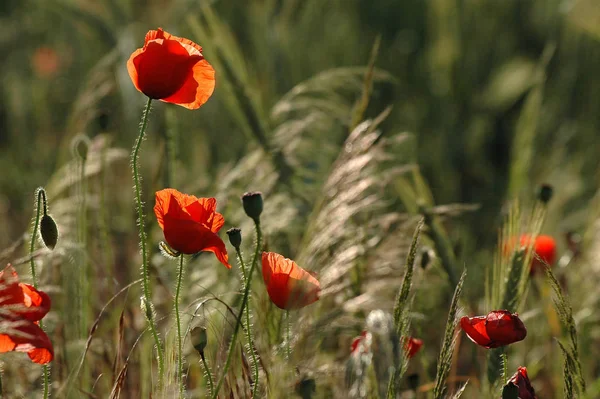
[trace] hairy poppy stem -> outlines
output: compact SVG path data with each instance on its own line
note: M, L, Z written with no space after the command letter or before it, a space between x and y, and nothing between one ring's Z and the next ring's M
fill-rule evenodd
M256 266L262 238L262 232L260 226L260 221L257 217L255 220L254 218L257 237L257 243L255 251L255 255L249 271L247 281L246 279L242 302L236 321L231 341L229 347L226 361L222 371L222 374L212 395L212 399L216 399L229 369L237 337L242 320L244 310L248 301L253 272Z
M37 280L33 253L35 249L35 243L40 221L40 213L43 207L44 215L47 215L47 201L45 189L41 187L36 190L36 202L35 206L36 210L36 214L31 237L29 254L30 260L30 266L33 286L37 289ZM46 399L49 397L49 387L50 365L43 365L43 398ZM39 322L39 327L44 330L42 319Z
M141 180L139 175L138 166L139 152L146 130L149 114L151 109L152 99L148 98L146 106L143 112L139 135L134 146L132 153L132 166L135 189L135 197L138 216L138 223L140 242L142 257L142 275L144 299L147 303L151 303L148 270L148 263L146 247L145 217L141 195ZM153 313L149 313L153 316L147 320L154 339L157 351L157 355L159 376L159 385L163 385L164 369L163 350L161 341L158 335L154 320Z
M175 313L176 317L177 329L178 351L178 369L179 379L180 397L184 396L183 395L184 389L184 382L183 373L184 369L183 364L182 341L181 326L181 320L179 310L179 304L181 285L183 273L184 259L183 253L179 257L179 265L177 273L177 281L176 292L174 302Z
M253 343L252 330L250 315L249 302L246 305L246 332L249 350L251 353L252 361L253 377L252 398L256 397L256 392L258 385L258 377L259 372L258 368L258 364L254 347ZM249 285L252 283L247 278L245 265L239 247L237 247L236 252L242 271L244 280L244 284ZM255 250L255 255L253 259L253 264L255 264L257 260L259 250ZM261 243L257 241L257 248L260 248Z
M286 332L286 346L285 344L286 352L286 360L290 361L291 356L290 337L290 315L289 310L286 310L285 314Z
M209 387L209 391L210 395L212 395L214 391L213 378L210 369L207 364L206 359L203 352L200 353L201 359L207 374L207 378Z

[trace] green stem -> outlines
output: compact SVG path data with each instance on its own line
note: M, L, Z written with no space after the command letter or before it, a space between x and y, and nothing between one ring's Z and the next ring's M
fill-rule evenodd
M179 375L180 397L184 396L183 395L184 389L184 384L183 373L184 369L183 364L182 342L181 327L181 322L179 310L179 304L181 285L183 273L184 257L182 253L179 257L180 259L179 265L177 273L177 282L175 298L174 303L176 319L177 327L178 353L178 371Z
M200 354L202 361L203 364L207 374L207 378L209 386L209 391L210 395L213 395L214 390L213 379L210 369L207 363L203 352L200 353Z
M246 332L249 349L252 359L253 377L252 398L255 398L258 385L258 379L259 375L258 364L255 351L253 344L252 330L250 312L249 305L249 301L246 305ZM238 246L236 249L237 256L242 270L244 280L244 284L250 285L252 281L248 281L246 276L245 265L240 251ZM255 265L258 251L255 251L255 258L252 260ZM257 241L257 248L260 248L260 242Z
M47 213L47 203L46 192L42 187L37 190L36 215L33 230L31 238L29 255L30 259L30 265L33 285L37 290L37 280L33 253L35 249L35 240L39 226L40 216L40 212L42 208L45 216ZM49 397L49 379L50 369L49 365L43 365L43 398L46 399ZM38 324L43 331L43 321L41 319Z
M138 218L139 237L142 256L142 270L143 290L145 301L150 304L151 300L148 271L148 263L146 247L146 242L147 238L145 230L145 219L142 199L141 194L141 180L139 174L138 167L139 151L144 137L150 111L151 107L152 99L148 98L140 126L140 131L132 152L132 165L135 189L135 196ZM162 344L158 335L154 320L154 316L148 319L148 323L154 339L157 351L157 355L159 376L159 385L162 386L164 374L164 365Z
M289 310L286 310L285 314L286 332L286 346L285 344L286 352L286 360L290 361L291 356L290 337L290 321Z
M506 383L508 375L508 361L506 352L503 352L501 356L503 365L503 369L502 382L503 386Z
M262 239L262 233L260 227L260 221L255 219L255 225L257 237L257 245L255 251L255 256L251 265L246 282L241 306L236 321L231 341L229 346L227 358L223 370L216 387L215 391L213 392L212 399L216 399L219 391L227 374L227 372L230 366L238 332L241 324L242 324L242 318L248 299L253 273L257 262L258 254L260 247L260 243Z

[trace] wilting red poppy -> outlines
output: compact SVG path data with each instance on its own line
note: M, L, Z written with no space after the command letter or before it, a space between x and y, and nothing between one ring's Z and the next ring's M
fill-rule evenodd
M262 272L269 296L273 303L280 308L288 310L301 308L311 304L319 299L320 285L319 281L308 272L301 268L293 261L273 252L262 252Z
M407 357L410 358L414 357L416 355L423 345L423 341L420 339L415 338L411 337L407 337L405 340L404 345L404 350L407 354Z
M486 348L495 348L507 345L523 340L527 336L527 331L524 325L516 313L512 314L504 309L490 312L487 316L463 317L460 322L461 327L470 339L477 344Z
M521 399L537 399L534 389L531 384L527 374L527 369L524 367L519 367L516 373L510 378L509 383L512 383L518 387L518 397Z
M203 251L213 252L219 261L228 268L232 268L228 260L227 250L224 243L217 234L225 222L222 215L216 211L216 198L198 198L192 195L183 194L174 189L164 189L157 192L155 196L156 200L154 211L159 225L163 231L165 239L169 246L180 253L193 254Z
M26 352L33 362L43 364L50 362L53 358L53 347L46 333L38 326L38 322L47 314L51 306L50 298L46 293L39 291L29 284L19 283L18 274L9 264L0 274L0 353L15 351Z
M133 52L127 63L128 72L136 88L150 98L176 104L189 109L197 109L207 101L214 91L215 84L214 69L204 58L201 47L195 43L187 39L174 36L160 29L152 30L146 34L144 47Z
M556 242L551 236L543 235L536 236L533 246L533 252L542 260L546 263L551 266L556 262ZM534 256L531 262L531 273L534 273L538 270L544 270L544 264ZM531 239L530 235L522 235L520 238L520 245L523 247L529 246Z

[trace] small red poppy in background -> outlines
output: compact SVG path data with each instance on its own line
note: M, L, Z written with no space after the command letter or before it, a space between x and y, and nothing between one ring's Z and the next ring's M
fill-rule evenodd
M34 71L38 77L48 79L54 77L58 72L60 67L61 61L57 52L53 49L49 47L38 47L34 52L31 60Z
M273 252L262 252L262 272L267 291L272 302L281 309L289 310L302 308L313 303L319 299L320 285L319 281L308 272L301 268L293 261Z
M224 217L216 211L216 198L198 198L192 195L183 194L176 190L171 188L158 191L155 196L156 200L154 211L159 225L163 231L165 239L171 248L183 254L193 254L203 251L213 252L219 261L228 268L232 268L228 260L227 250L224 243L217 234L224 224Z
M48 295L27 284L19 283L18 275L10 264L0 274L0 353L13 351L26 352L33 362L43 364L50 362L53 358L53 346L45 332L38 326L38 322L47 314L51 306L51 301Z
M540 235L536 237L533 246L533 251L538 256L534 256L531 262L531 273L534 273L539 270L543 272L545 264L536 258L538 257L552 267L556 260L556 243L553 237L545 235ZM527 247L530 243L532 238L528 235L521 235L520 242L521 247Z
M407 354L407 356L409 359L414 357L416 355L423 345L423 341L421 339L410 337L406 337L405 341L404 342L404 350Z
M463 317L460 322L461 327L470 339L477 344L486 348L495 348L507 345L523 340L527 336L527 331L523 323L516 313L512 314L505 310L498 310L490 312L487 316Z
M364 341L367 336L367 331L365 330L366 331L362 331L360 335L354 338L350 346L350 349L351 353L355 353L359 348L359 345Z
M516 373L510 378L509 383L512 383L518 387L518 397L521 399L537 399L534 389L531 384L527 374L527 369L524 367L519 367Z
M133 52L127 63L127 68L133 83L138 90L150 98L176 104L189 109L196 109L203 105L213 93L215 85L215 73L213 68L204 58L201 47L195 43L187 39L174 36L160 29L152 30L146 34L144 46Z

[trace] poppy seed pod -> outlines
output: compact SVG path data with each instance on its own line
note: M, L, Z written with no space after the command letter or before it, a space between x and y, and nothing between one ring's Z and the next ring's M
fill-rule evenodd
M538 200L546 204L549 202L553 195L553 187L548 184L544 184L540 186L538 193Z
M242 197L242 201L244 209L246 214L256 222L258 222L260 216L263 210L263 201L261 192L246 192Z
M196 327L191 330L191 341L194 348L198 353L202 355L207 345L207 333L205 327Z
M237 249L241 246L242 238L241 233L241 229L237 228L231 228L226 232L229 238L229 240L232 246Z
M53 218L50 215L46 214L42 216L40 223L40 230L41 236L45 246L52 251L54 249L57 243L59 234L57 226Z

